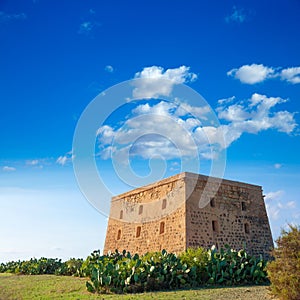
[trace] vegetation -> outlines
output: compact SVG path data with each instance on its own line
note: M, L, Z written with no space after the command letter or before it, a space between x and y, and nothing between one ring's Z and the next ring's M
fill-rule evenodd
M218 251L214 248L207 251L203 249L189 250L178 257L172 253L167 253L164 249L160 254L159 252L149 253L141 257L136 254L133 256L128 252L124 251L121 253L117 252L107 255L98 257L90 268L91 272L90 276L91 281L86 283L87 288L90 292L97 293L116 292L114 293L133 292L139 292L169 289L177 289L199 287L206 285L226 285L228 286L250 284L261 284L268 283L267 275L265 269L267 263L263 259L248 255L245 250L235 251L226 246L226 250L222 249Z
M84 277L88 277L90 280L86 282L86 287L89 292L96 293L138 293L148 291L185 289L196 288L206 286L232 286L250 284L263 284L268 283L267 275L265 270L266 262L260 257L249 256L245 250L236 251L231 249L228 245L219 251L215 248L208 250L202 248L194 249L190 249L178 256L173 253L167 253L167 251L148 253L140 257L138 254L132 255L127 251L120 252L116 251L107 255L100 255L100 251L95 251L84 261L80 259L71 259L65 262L57 259L51 259L43 258L26 261L8 262L10 263L0 265L0 272L30 275L44 274L69 275Z
M268 286L234 287L201 289L185 290L178 291L152 292L134 295L134 294L123 295L109 294L104 295L92 294L86 291L85 284L86 279L72 276L38 275L33 276L27 275L18 275L5 273L0 275L0 299L11 300L15 299L30 300L57 299L72 300L79 299L84 300L90 299L101 300L105 299L114 300L120 299L127 300L148 300L152 299L163 300L179 300L186 299L195 300L199 299L206 300L215 299L213 300L233 299L254 300L252 299L267 300L271 300L268 294Z
M300 299L300 227L289 225L289 231L282 230L281 236L277 239L277 247L273 251L273 255L275 260L268 264L267 269L268 275L270 279L271 283L271 287L273 294L277 296L281 299L288 300L295 300Z
M39 259L33 258L27 261L12 261L5 264L3 263L0 264L0 273L11 273L27 275L55 274L58 275L70 275L81 276L81 267L83 263L83 259L77 259L73 258L63 263L60 259L46 258L43 257Z

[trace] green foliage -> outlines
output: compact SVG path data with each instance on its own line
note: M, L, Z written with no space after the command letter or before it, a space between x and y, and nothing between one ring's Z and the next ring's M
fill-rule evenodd
M133 293L137 292L198 287L204 285L230 285L253 284L259 284L268 282L265 270L266 262L260 258L253 257L248 255L245 250L235 251L226 246L226 250L222 249L218 252L215 248L207 251L201 248L195 249L189 249L178 257L172 253L168 253L164 250L161 252L148 253L142 256L136 254L133 256L124 250L121 254L117 251L112 254L97 257L90 269L90 274L91 282L86 283L88 291L95 293L104 293L110 291L119 293L126 292Z
M86 284L87 290L93 293L104 293L108 292L121 293L132 293L148 291L165 290L198 287L206 285L224 285L229 286L247 284L259 284L267 282L265 267L266 263L262 258L258 258L248 255L245 250L236 251L227 246L219 251L215 248L208 250L202 248L190 249L178 256L173 253L168 253L164 249L160 252L153 252L140 256L137 254L133 255L125 250L121 252L117 250L107 255L101 255L99 250L94 251L85 261L73 258L65 262L58 259L50 259L44 258L25 261L10 262L5 264L0 264L0 272L7 272L32 275L39 274L71 275L91 278Z
M293 300L300 299L300 228L296 226L289 225L289 231L282 230L281 236L277 239L277 248L274 249L272 253L275 259L267 265L268 276L271 282L271 289L274 295L278 296L280 299L289 300Z
M206 271L206 266L208 262L209 258L208 251L205 249L200 247L198 248L190 248L186 251L180 254L179 258L181 259L182 263L185 263L192 271L190 275L195 274L194 282L193 280L192 283L196 283L196 285L203 284L208 281L208 275Z
M81 267L83 260L81 259L71 259L63 263L60 259L46 258L43 257L39 259L33 258L26 261L12 261L5 264L3 262L0 266L0 273L11 273L27 275L39 275L45 274L68 275L75 275L80 276Z
M208 284L236 285L245 284L260 284L268 282L267 277L266 270L265 272L266 262L261 257L249 256L244 249L237 251L232 249L227 245L225 245L225 249L221 249L219 252L214 248L208 251L209 259L206 268L207 274L209 278L208 280Z
M78 259L72 258L67 261L63 263L56 269L55 270L54 274L57 275L78 276L82 276L82 272L81 270L83 263L83 259Z

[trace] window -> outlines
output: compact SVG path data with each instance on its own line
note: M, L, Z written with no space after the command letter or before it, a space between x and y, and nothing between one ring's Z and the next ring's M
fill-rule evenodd
M248 223L245 223L244 226L245 233L248 234L250 233L250 228Z
M120 213L120 219L123 219L123 210L121 210Z
M215 220L213 220L212 223L212 228L214 232L218 232L218 222Z
M163 234L165 231L165 222L161 222L160 225L160 234Z
M215 198L211 198L210 202L210 206L213 207L215 207Z
M136 230L136 237L140 237L141 233L141 226L138 226Z
M245 211L246 209L246 204L247 203L243 202L241 204L242 211Z
M165 209L167 204L167 200L165 199L163 199L162 205L162 209Z
M140 205L139 208L139 214L140 216L143 212L143 205Z
M119 228L117 235L117 240L120 240L121 236L121 230Z

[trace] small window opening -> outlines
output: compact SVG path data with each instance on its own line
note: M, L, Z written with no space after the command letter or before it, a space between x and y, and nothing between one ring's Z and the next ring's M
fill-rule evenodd
M210 202L210 206L213 207L215 207L215 198L211 198Z
M143 205L140 205L139 208L139 214L140 216L143 212Z
M215 220L213 220L212 223L212 228L214 232L218 232L218 222Z
M120 213L120 219L123 219L123 210L121 210Z
M246 204L247 203L243 202L241 204L242 211L245 211L246 209Z
M167 204L167 200L165 199L163 199L162 205L162 209L165 209Z
M245 223L244 226L245 233L248 234L250 233L250 228L248 223Z
M160 234L163 234L165 231L165 222L161 222L160 225Z
M117 240L120 240L121 236L121 230L119 228L117 235Z
M136 237L140 237L141 233L141 226L138 226L136 230Z

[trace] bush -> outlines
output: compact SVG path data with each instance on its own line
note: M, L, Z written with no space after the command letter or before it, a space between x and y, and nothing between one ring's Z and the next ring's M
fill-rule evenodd
M230 285L253 284L260 284L268 282L265 269L266 263L263 259L248 255L245 250L235 251L228 246L218 252L216 248L207 251L201 248L195 249L189 249L178 257L174 254L165 251L148 253L142 256L136 254L133 256L124 250L122 253L116 252L112 254L94 257L93 255L86 260L90 262L86 270L89 270L91 282L86 283L87 289L91 292L98 293L111 291L119 293L128 292L128 293L169 289L178 289L195 287L199 287L203 285Z
M263 284L268 282L266 270L265 269L266 265L266 261L263 260L262 256L258 257L248 255L246 251L242 249L238 251L232 249L227 245L225 245L225 249L218 251L214 247L208 251L209 258L206 267L207 274L209 277L207 284L212 284L231 285L252 284Z
M195 268L195 276L196 274L195 280L199 286L199 284L204 284L208 279L208 275L206 271L206 267L209 259L208 251L205 249L201 247L198 248L188 248L186 252L181 253L179 257L183 263L188 264L186 265L190 268Z
M281 235L276 242L277 246L272 253L275 259L267 265L268 276L271 282L271 290L273 294L277 296L281 299L288 300L300 300L300 231L299 226L295 226L289 225L289 231L282 230Z

